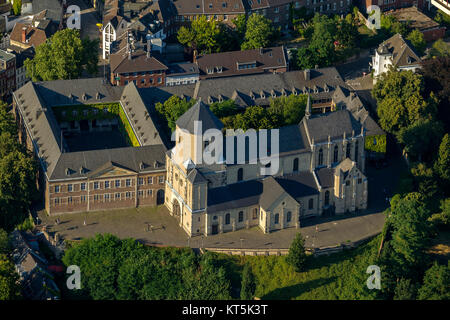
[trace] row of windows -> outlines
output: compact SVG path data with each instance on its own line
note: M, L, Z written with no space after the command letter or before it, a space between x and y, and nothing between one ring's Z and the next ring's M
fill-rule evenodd
M335 163L339 161L339 156L338 158L339 153L339 149L337 145L335 145L333 155L333 162ZM323 150L322 147L319 151L318 162L318 166L319 166L323 165ZM351 155L351 145L349 142L346 147L346 158L350 158L352 159L353 157ZM355 153L354 151L355 157L353 158L356 158L357 158L359 145L358 141L356 141L355 144ZM295 167L295 162L294 165Z
M153 78L149 78L147 82L147 79L142 79L140 80L140 84L144 84L148 83L150 84L154 84L155 82ZM157 82L159 84L163 83L162 82L162 78L160 77L158 77ZM125 85L126 85L130 82L127 80L124 81ZM132 80L132 83L133 81L136 86L137 84L137 80Z
M254 208L252 211L252 219L255 220L257 219L259 210L257 209L259 208ZM228 213L225 216L225 225L229 225L231 222L231 215L232 214ZM240 223L244 221L244 212L242 211L241 210L238 214L238 222ZM218 217L217 216L213 216L213 219L214 221L218 219Z
M107 180L102 184L99 182L93 182L93 188L95 190L104 189L108 189L112 187L118 188L121 187L132 187L132 179L128 179L120 180L121 179L111 180ZM145 178L138 178L138 185L146 185L144 184L150 185L154 183L153 177L149 177ZM54 193L58 193L62 191L62 186L58 185L54 185ZM73 192L75 184L67 184L67 192ZM81 192L86 190L86 183L79 183ZM158 183L163 185L164 181L164 176L158 176Z
M113 193L99 194L93 195L93 201L99 201L108 202L114 200L130 200L134 196L134 192L126 192L124 193ZM138 191L138 197L154 197L153 189L148 190L142 190ZM62 200L66 198L54 198L52 202L56 205L62 204ZM74 197L69 196L71 197L67 197L67 204L73 204ZM80 199L80 203L84 203L87 201L85 195L83 195L79 197Z

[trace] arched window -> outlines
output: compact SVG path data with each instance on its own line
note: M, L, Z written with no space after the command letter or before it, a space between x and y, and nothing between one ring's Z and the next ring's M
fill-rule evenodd
M230 224L230 213L227 213L225 217L225 223L226 225Z
M292 213L290 212L291 211L287 212L287 222L290 222L292 217Z
M237 174L237 181L242 181L243 179L243 168L239 168Z
M295 158L293 164L293 172L298 172L299 170L299 159L297 158Z
M323 165L323 150L321 149L320 148L319 153L318 164L319 166Z
M255 208L253 210L253 219L257 219L258 210L259 209Z
M350 158L350 156L351 144L349 143L347 143L346 150L346 158Z
M355 156L354 160L357 161L358 161L358 141L356 141L355 144Z
M240 211L238 215L238 222L242 222L244 219L244 215L243 211Z
M328 206L330 202L330 193L328 189L325 193L325 206Z
M334 163L338 162L338 147L339 146L335 145L334 150L334 157L333 161Z
M311 199L309 199L308 205L308 209L310 210L314 208L314 201L312 197Z
M275 215L274 224L278 224L279 222L279 215L277 212Z

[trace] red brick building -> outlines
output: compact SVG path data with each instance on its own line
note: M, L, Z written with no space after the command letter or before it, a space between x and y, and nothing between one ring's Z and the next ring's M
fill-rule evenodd
M140 88L145 87L150 87L165 86L165 78L168 67L153 56L142 50L130 53L118 53L110 55L110 70L111 68L110 80L112 84L122 86L134 81L136 86Z
M15 55L2 50L0 50L0 94L2 99L5 100L7 96L11 94L16 87L16 60Z
M367 8L372 5L376 5L380 7L381 11L387 11L389 10L402 8L414 6L420 9L423 9L426 4L426 0L364 0L361 2L362 8L365 11L362 13L365 13Z

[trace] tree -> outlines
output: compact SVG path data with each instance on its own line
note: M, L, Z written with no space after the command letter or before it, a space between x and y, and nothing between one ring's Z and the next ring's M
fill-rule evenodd
M2 229L0 229L0 254L5 254L7 253L8 245L8 234Z
M289 249L289 252L286 258L286 262L292 266L296 272L300 272L304 270L303 269L306 263L307 257L305 250L304 243L304 239L301 234L302 233L297 233Z
M408 23L404 23L397 20L394 16L390 15L382 14L381 17L381 29L387 36L391 36L395 34L399 33L403 36L406 37L406 36L408 32Z
M270 44L275 33L271 21L263 16L258 14L252 13L247 20L245 36L242 45L241 49L244 50L263 48L270 46Z
M445 43L442 39L438 39L438 40L434 42L429 53L431 57L450 57L450 44L446 42Z
M429 220L435 226L440 229L444 230L448 230L450 227L450 198L448 198L441 201L441 207L440 205L441 212L432 215Z
M439 142L441 139L443 132L442 124L439 122L427 119L423 121L418 121L407 127L401 128L398 135L397 135L399 142L405 145L405 149L410 156L421 161L423 159L432 160L439 146Z
M439 103L437 109L438 117L444 124L447 132L450 132L450 57L435 57L437 58L427 59L422 64L422 68L419 69L419 73L423 76L425 87L424 93L427 97L433 93L436 94L439 99Z
M7 257L6 254L0 253L0 300L14 300L20 298L20 287L17 285L18 277L13 264Z
M269 113L278 114L281 119L281 126L285 126L289 125L298 124L304 116L306 107L307 99L307 95L294 95L292 94L288 96L284 96L274 99L270 99L270 105L268 109Z
M175 95L171 97L163 103L163 104L159 102L154 106L163 119L167 120L167 124L171 131L174 131L176 128L176 122L180 116L184 114L195 102L195 100L187 101L185 98L183 99Z
M430 236L430 226L428 220L430 213L427 211L423 202L423 196L416 193L411 193L391 204L391 214L389 218L392 225L392 237L391 244L393 251L393 263L397 265L397 269L406 277L415 275L423 264L425 260L425 251L428 247Z
M450 261L447 266L443 265L440 265L436 262L434 262L433 266L425 272L425 274L422 287L418 290L418 299L423 300L450 300Z
M386 131L390 133L397 134L402 129L417 121L422 121L426 119L433 119L436 114L436 97L432 94L427 100L423 96L424 81L422 76L411 71L398 71L392 68L387 72L382 74L374 86L372 92L372 96L377 100L377 111L381 127Z
M318 66L321 67L329 66L333 62L335 58L335 51L334 40L333 35L336 34L336 29L334 21L330 19L325 15L321 15L317 13L313 18L314 28L314 32L310 42L308 48L313 55L313 58Z
M12 8L13 8L14 15L18 16L19 15L21 14L22 2L22 0L13 0Z
M247 19L246 15L242 14L233 19L233 23L235 26L235 32L240 46L241 46L244 40L247 27Z
M397 283L395 290L394 300L415 300L416 292L417 291L416 287L412 282L410 279L401 278Z
M254 296L256 288L256 285L254 276L250 266L247 263L244 267L242 275L241 288L241 292L240 294L241 300L252 300Z
M407 38L407 40L409 40L415 49L422 55L427 45L423 35L418 29L413 29L409 34Z
M75 29L65 29L55 33L53 36L44 43L37 47L35 56L32 60L28 59L24 62L27 70L27 75L34 81L47 81L61 79L72 79L80 77L84 69L93 74L97 74L98 54L98 40L80 39L79 31Z
M220 30L218 22L213 19L208 21L205 15L200 15L197 19L193 20L189 28L183 26L179 29L177 37L178 41L182 44L186 46L191 47L196 50L200 53L209 53L218 51L218 38L220 34Z
M449 133L445 134L439 147L438 157L435 163L434 167L439 179L442 183L442 186L448 195L448 188L450 185L450 138Z
M216 117L221 118L230 116L234 115L239 112L239 108L238 108L233 100L225 100L227 101L219 102L215 102L210 105L210 110L214 113Z

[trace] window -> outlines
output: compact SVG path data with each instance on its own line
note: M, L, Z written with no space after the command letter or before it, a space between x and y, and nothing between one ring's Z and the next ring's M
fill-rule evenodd
M297 158L295 158L293 164L293 170L294 172L298 172L299 170L299 159Z
M144 179L142 178L138 178L138 185L143 185L144 183Z
M339 146L335 145L334 150L334 155L333 162L338 162L338 147Z
M328 189L325 193L325 206L328 206L330 201L330 193Z
M96 194L94 196L94 201L98 201L100 199L100 195Z
M153 177L148 177L147 180L148 185L149 184L153 184ZM176 177L177 179L177 175L176 173Z
M162 78L160 77L158 77L158 81L157 79L158 83L162 83Z
M244 218L244 214L243 211L240 211L238 215L238 222L243 222Z
M100 189L99 188L99 182L94 182L94 190Z
M109 189L110 187L110 181L106 181L104 182L105 188L105 189Z
M243 179L243 168L239 168L237 174L237 181L242 181Z
M55 193L59 193L60 191L60 186L56 186L54 187Z
M126 187L130 187L131 185L131 179L126 179Z
M120 193L115 193L115 198L116 200L120 200Z
M287 211L287 219L286 217L288 223L289 222L290 222L292 218L292 214L290 210L288 213Z
M86 196L82 195L81 197L80 195L80 202L82 203L86 202Z
M319 151L318 161L318 165L321 166L323 165L323 151L321 148Z
M350 154L351 146L349 142L346 147L346 157L349 158L350 158Z
M312 197L311 199L309 199L308 205L308 209L310 210L314 208L314 201Z
M106 194L104 194L104 200L105 202L109 202L110 200L110 194L108 193Z
M354 160L357 161L358 161L358 141L356 141L355 144L355 153Z
M277 212L275 215L274 224L279 224L279 215Z
M350 186L350 180L348 180L345 182L346 186Z
M130 199L131 197L131 192L126 192L126 199Z
M73 199L70 195L68 198L68 204L72 204L73 203Z
M147 191L147 195L149 196L153 196L153 191L154 190L150 189L148 190Z
M162 184L164 183L164 176L159 176L159 183Z
M358 180L358 184L361 184L362 183L362 179L360 177Z
M252 218L255 219L257 219L258 209L256 208L253 209L253 214Z
M57 205L59 205L59 198L55 198L54 200L54 204Z
M72 184L68 184L68 192L72 192L73 190L73 185Z
M115 180L115 187L118 188L120 187L120 180L116 179L118 180Z
M217 216L215 216L214 215L213 220L217 220Z
M230 224L230 213L227 213L225 217L225 223L226 225Z

